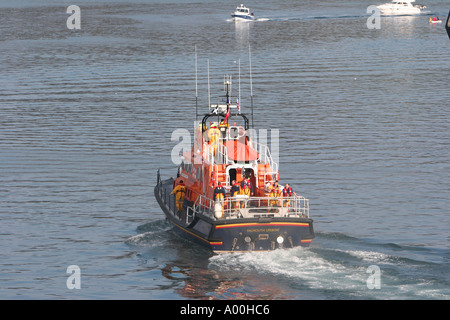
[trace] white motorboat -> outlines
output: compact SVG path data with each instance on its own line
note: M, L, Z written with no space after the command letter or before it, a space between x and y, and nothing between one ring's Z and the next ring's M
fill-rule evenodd
M378 5L377 7L383 15L403 15L420 14L426 7L427 6L421 5L414 5L411 3L416 1L414 0L407 0L397 1L395 0L390 3L384 3L386 4Z
M251 10L242 4L241 5L237 7L235 11L231 14L232 18L236 20L254 20L254 13L249 11Z

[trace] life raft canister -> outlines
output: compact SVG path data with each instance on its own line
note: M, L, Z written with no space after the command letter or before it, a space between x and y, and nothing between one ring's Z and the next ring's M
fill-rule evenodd
M217 201L214 205L214 214L217 219L218 219L222 218L223 214L223 209L222 205L218 202Z

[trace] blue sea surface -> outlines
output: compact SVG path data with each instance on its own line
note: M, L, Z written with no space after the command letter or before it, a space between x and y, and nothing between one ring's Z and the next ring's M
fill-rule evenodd
M258 20L236 24L229 15L239 3L216 1L76 1L0 1L0 260L0 299L162 299L366 300L450 299L450 54L450 40L444 27L449 8L444 0L426 0L427 12L416 16L380 16L380 29L368 29L368 6L380 3L371 0L317 1L246 1ZM241 67L241 109L250 114L250 88L254 96L254 129L279 130L280 183L290 183L295 192L309 198L316 236L309 248L216 255L174 235L153 195L158 168L165 179L177 174L170 154L178 142L171 138L176 128L192 130L195 117L195 45L198 53L198 98L200 114L208 111L208 62L213 103L223 93L223 74L232 74L235 94ZM68 5L80 6L81 29L67 29ZM73 275L67 267L74 265L79 267L80 289L69 289ZM430 26L429 17L438 15L444 23ZM252 89L249 72L249 44L252 52ZM372 287L375 276L379 286Z

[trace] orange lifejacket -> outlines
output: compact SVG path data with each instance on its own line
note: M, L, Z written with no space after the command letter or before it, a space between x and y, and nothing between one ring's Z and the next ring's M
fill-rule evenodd
M176 194L176 200L180 200L184 199L185 194L186 190L184 183L181 183L175 187L171 193L172 194Z
M283 196L285 197L289 196L290 198L292 195L292 189L289 185L289 188L286 188L286 186L283 190Z

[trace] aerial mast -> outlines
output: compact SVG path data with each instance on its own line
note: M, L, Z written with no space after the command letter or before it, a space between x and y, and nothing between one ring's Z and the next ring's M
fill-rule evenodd
M196 100L196 110L195 121L197 121L198 115L198 93L197 76L197 47L195 44L195 82Z
M232 84L231 75L226 75L224 81L224 86L225 84L224 91L226 91L226 102L228 106L230 103L231 86Z
M238 99L237 104L239 115L240 113L240 107L239 105L241 97L240 96L240 60L239 58L238 71Z
M211 106L210 97L210 81L209 64L209 58L207 61L207 65L208 81L208 108L210 111Z
M251 54L251 48L249 43L249 55L250 73L250 83L251 101L251 108L252 124L252 128L254 128L253 113L253 99L252 82L252 71Z

